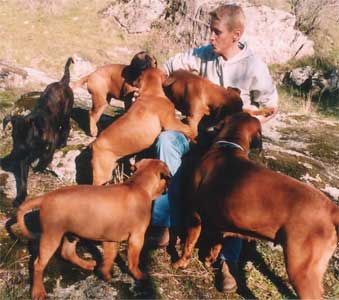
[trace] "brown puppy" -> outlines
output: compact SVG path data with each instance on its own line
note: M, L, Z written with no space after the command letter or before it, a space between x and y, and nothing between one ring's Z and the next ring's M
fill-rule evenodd
M225 125L218 135L214 143L198 164L195 170L191 192L189 194L189 222L188 235L182 256L174 265L175 268L186 267L202 228L202 223L205 231L221 233L225 236L232 236L262 238L282 244L284 251L287 271L292 285L301 299L320 299L323 293L322 278L326 270L329 259L334 252L338 241L335 226L339 226L339 208L322 193L314 188L297 180L255 164L248 159L248 153L250 146L256 143L260 146L261 134L261 127L258 120L246 113L239 113L226 118ZM215 259L221 247L220 240L215 242L215 246L208 261L209 263Z
M140 74L144 70L151 67L156 68L157 66L157 62L154 56L143 51L136 54L129 65L119 64L111 64L100 67L95 71L88 75L83 77L71 86L74 90L87 82L87 88L92 97L92 108L89 114L89 120L90 134L93 136L97 136L98 130L96 125L101 116L108 104L111 98L119 99L125 101L125 109L127 110L131 104L131 95L127 95L133 92L132 84Z
M211 115L211 119L214 119L216 122L225 116L225 114L230 114L242 111L242 101L240 97L240 90L236 88L225 88L213 83L207 79L185 70L179 69L181 70L174 71L167 79L164 84L165 93L175 105L176 109L187 116L188 124L196 135L198 134L198 125L201 119L206 115Z
M121 184L102 186L85 185L66 187L26 201L20 206L17 215L18 224L24 235L32 239L32 235L28 230L24 221L24 214L34 208L40 208L40 220L42 231L40 241L39 255L34 263L34 269L32 293L32 300L45 300L46 294L43 283L43 272L49 260L58 248L65 233L70 232L80 237L103 242L103 263L100 269L106 280L111 280L110 270L119 248L119 241L128 240L128 266L131 273L137 280L143 279L146 275L139 270L139 257L144 241L144 235L150 221L152 200L158 197L165 191L170 172L166 164L160 160L152 159L145 159L136 164L136 171L133 176ZM77 264L87 269L94 269L95 261L83 261L79 258Z
M189 71L180 69L172 73L164 83L164 88L167 95L175 105L176 109L188 117L187 119L188 123L194 132L197 134L197 128L200 121L205 115L207 116L211 115L211 119L215 123L224 118L225 114L231 114L237 112L245 111L253 115L266 117L263 121L267 121L277 112L272 108L263 108L258 110L242 109L243 104L240 95L240 90L232 87L225 88L213 83L207 79L192 73Z
M182 132L190 139L194 138L189 126L184 124L176 118L174 105L165 95L162 86L166 76L161 70L154 68L143 71L136 83L140 91L140 95L128 111L104 130L101 133L91 146L92 152L93 184L100 185L110 180L112 172L116 165L116 161L120 158L130 154L137 153L151 146L162 130L173 130Z

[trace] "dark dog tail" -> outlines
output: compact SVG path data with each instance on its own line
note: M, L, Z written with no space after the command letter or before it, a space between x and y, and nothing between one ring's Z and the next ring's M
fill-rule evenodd
M71 63L75 64L74 63L74 62L72 58L71 57L67 60L64 71L64 75L61 80L62 83L66 85L69 85L70 81L70 73L69 68Z
M30 199L23 202L18 209L17 214L17 222L21 231L23 235L30 239L34 239L35 238L33 234L29 231L25 223L24 218L25 214L30 210L34 208L40 208L42 201L43 197L35 197L37 198Z
M335 226L339 227L339 207L337 205L333 204L331 213L332 219L333 222Z

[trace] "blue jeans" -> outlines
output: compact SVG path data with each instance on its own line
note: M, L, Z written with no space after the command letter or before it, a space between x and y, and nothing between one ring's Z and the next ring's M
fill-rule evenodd
M181 175L182 171L180 167L182 162L182 158L189 150L189 143L185 136L181 133L176 131L163 131L159 136L156 143L156 157L167 164L173 177L168 188L168 193L161 196L154 201L151 224L153 225L167 227L177 226L181 224L184 216L182 215L181 196L180 192L181 188ZM223 247L219 257L222 259L234 262L238 261L242 245L242 240L238 238L225 238L223 242Z
M171 182L168 188L168 192L155 200L153 207L151 224L154 225L166 227L176 226L180 224L182 219L182 208L180 204L181 170L182 156L188 152L189 148L189 143L185 136L181 133L176 131L165 131L160 133L156 143L156 158L157 158L165 162L168 166L171 172L172 176Z

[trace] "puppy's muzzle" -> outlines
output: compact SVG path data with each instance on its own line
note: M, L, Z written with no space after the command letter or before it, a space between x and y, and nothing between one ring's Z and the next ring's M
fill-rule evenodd
M170 175L161 174L161 179L164 179L166 182L166 186L164 190L163 194L166 194L168 192L168 188L171 182L172 177L171 173Z

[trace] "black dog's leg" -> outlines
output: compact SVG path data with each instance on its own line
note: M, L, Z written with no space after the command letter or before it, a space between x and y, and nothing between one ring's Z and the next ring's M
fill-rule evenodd
M70 128L70 118L68 117L64 119L62 124L59 129L58 140L57 148L61 148L65 146L66 146L68 137L69 136Z
M25 199L27 196L27 184L29 168L29 163L27 159L26 159L19 161L19 171L17 185L17 195L13 202L13 206L16 207L20 205Z
M34 171L42 172L42 171L46 169L50 162L52 161L53 157L56 147L55 143L51 142L50 142L46 144L46 145L43 152L41 154L39 158L39 161L37 165L34 169Z

